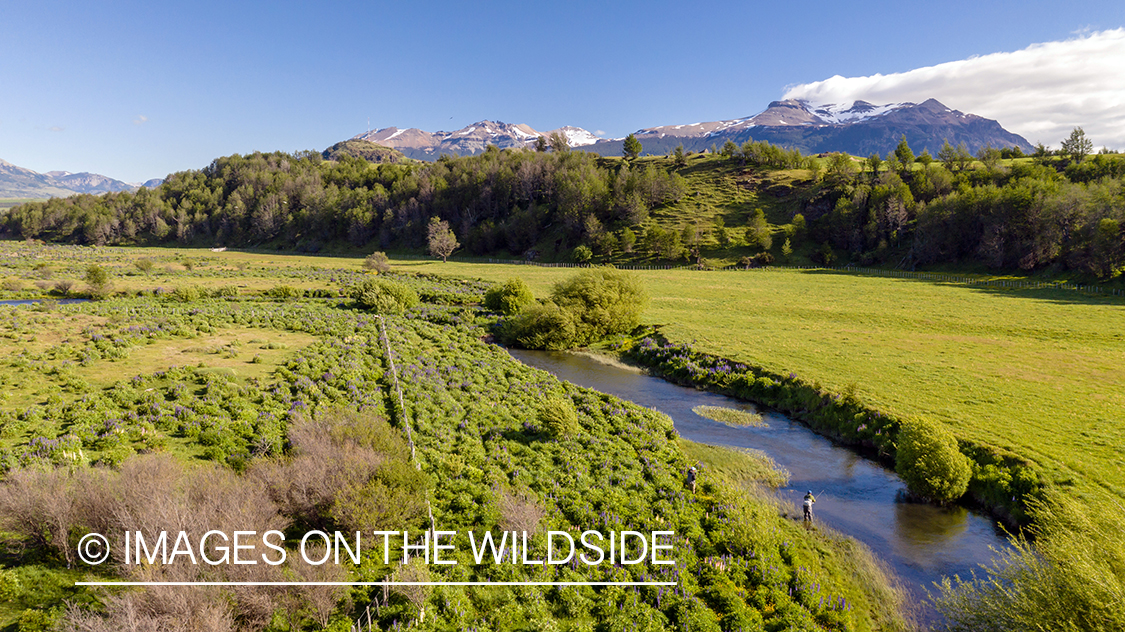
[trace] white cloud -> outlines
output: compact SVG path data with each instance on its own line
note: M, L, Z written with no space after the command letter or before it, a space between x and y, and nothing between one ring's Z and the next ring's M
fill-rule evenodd
M138 115L137 118L132 121L134 125L142 125L148 121L147 117L143 115Z
M606 132L603 130L595 130L593 134L600 137L606 135Z
M990 54L894 74L847 78L836 76L822 81L787 87L784 98L806 99L816 104L849 102L860 99L879 104L908 101L917 103L933 97L951 108L997 120L1003 127L1031 141L1057 146L1075 126L1082 126L1095 145L1125 150L1125 28L1112 30L1083 34L1069 40L1036 44L1015 52Z

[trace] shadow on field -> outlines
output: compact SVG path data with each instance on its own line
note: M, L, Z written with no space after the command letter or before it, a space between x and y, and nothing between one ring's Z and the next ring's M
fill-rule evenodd
M1125 308L1125 296L1079 290L1054 288L1040 288L1009 286L1002 285L1000 281L994 281L991 285L984 282L973 283L936 279L901 277L881 277L877 275L861 274L840 270L812 269L813 270L793 270L802 274L846 277L881 278L892 281L922 283L962 288L976 292L992 295L1016 298L1022 298L1062 304L1101 306L1116 306ZM934 276L953 276L936 272Z

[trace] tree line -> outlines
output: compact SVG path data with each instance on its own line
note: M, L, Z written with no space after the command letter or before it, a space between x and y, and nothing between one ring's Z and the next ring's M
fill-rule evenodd
M570 244L581 242L591 226L644 222L650 209L679 199L685 192L684 178L666 169L603 159L582 151L501 151L493 147L479 156L461 158L443 157L434 163L376 164L345 155L331 162L312 152L235 155L218 159L203 169L174 173L158 188L98 196L84 195L27 203L9 211L2 228L12 237L101 245L164 244L250 246L278 243L312 252L331 242L346 241L358 246L376 243L379 248L417 248L425 246L431 217L446 221L467 249L480 254L502 250L523 255L549 233Z
M641 150L637 141L625 160L607 159L560 145L551 151L490 149L474 157L444 157L433 163L375 164L344 154L327 161L317 152L261 153L217 159L204 169L175 173L156 189L52 199L14 207L2 221L7 236L99 245L163 244L251 247L274 246L314 252L339 241L380 250L425 248L434 218L453 231L448 243L468 254L572 256L578 262L621 253L673 259L696 255L705 244L697 226L679 230L649 220L650 210L677 202L686 192L684 152L672 152L667 162L634 160ZM1105 278L1116 276L1125 265L1125 160L1107 150L1093 155L1090 139L1078 127L1056 152L1042 146L1030 157L1015 149L983 148L974 156L962 145L916 156L904 140L885 157L874 154L861 161L840 153L812 157L764 142L727 143L713 152L740 167L805 170L811 176L789 224L771 226L759 208L751 212L744 226L709 226L721 250L743 245L760 254L743 260L766 264L778 256L789 258L801 240L812 239L811 258L827 265L846 259L863 265L890 264L908 267L944 263L979 263L995 268L1032 270L1056 265Z

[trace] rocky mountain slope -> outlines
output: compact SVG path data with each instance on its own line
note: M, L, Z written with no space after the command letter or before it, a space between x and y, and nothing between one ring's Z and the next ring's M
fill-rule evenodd
M972 153L987 145L999 148L1018 147L1027 153L1034 149L1027 140L1004 129L997 121L951 109L934 98L919 104L901 103L877 105L862 101L845 104L815 104L794 100L772 102L765 111L747 118L713 122L648 128L634 132L648 153L664 153L680 144L687 150L702 151L714 144L720 146L728 140L740 144L750 139L768 141L773 144L801 149L805 153L840 151L861 156L877 153L884 155L892 151L904 135L916 154L926 150L935 155L946 141L955 146L963 142ZM603 155L620 155L621 140L599 142L587 149Z
M926 150L935 155L946 140L955 146L963 142L974 153L986 145L1000 148L1019 147L1027 153L1033 149L1027 140L1004 129L997 121L951 109L933 98L921 103L897 103L877 105L863 101L843 104L814 104L797 100L775 101L761 113L746 118L644 128L634 133L648 154L664 154L679 145L690 151L702 151L729 141L739 144L751 139L799 149L806 153L841 151L861 156L877 153L884 155L892 151L904 135L916 154ZM602 139L583 129L569 126L546 132L539 132L526 125L481 121L456 131L433 133L414 128L401 130L393 126L354 137L398 150L412 158L434 160L442 154L472 155L483 152L488 143L503 148L530 146L540 136L548 137L555 132L563 134L572 146L603 155L622 155L622 139Z
M140 187L156 187L164 180L160 179L149 180L142 184L127 183L98 174L85 172L79 173L72 173L64 171L53 171L41 173L17 166L0 159L0 198L41 198L69 196L78 193L89 193L96 194L109 192L132 191Z
M564 136L572 147L592 145L599 140L597 136L581 128L569 126L541 133L527 125L484 120L451 132L440 131L431 133L417 128L403 129L390 127L368 132L356 136L351 140L364 140L399 150L407 157L424 160L435 160L442 155L453 155L464 156L482 153L489 143L503 149L533 145L540 136L547 138L556 132Z

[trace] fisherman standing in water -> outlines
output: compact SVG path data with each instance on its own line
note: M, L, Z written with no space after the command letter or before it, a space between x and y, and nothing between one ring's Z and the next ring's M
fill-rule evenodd
M807 523L812 521L812 507L816 500L811 490L809 490L803 498L803 505L804 519Z

